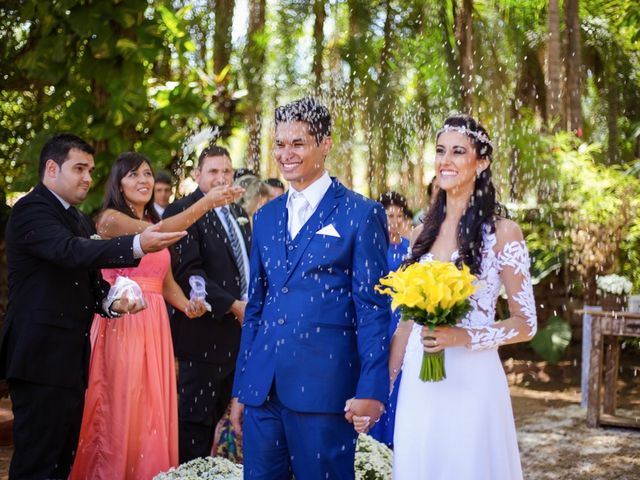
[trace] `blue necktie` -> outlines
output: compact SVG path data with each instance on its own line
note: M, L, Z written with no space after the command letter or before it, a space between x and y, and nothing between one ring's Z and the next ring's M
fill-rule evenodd
M231 219L229 208L225 206L221 208L221 210L228 228L228 235L240 276L240 283L242 298L246 298L247 292L247 286L246 271L241 248L240 242Z

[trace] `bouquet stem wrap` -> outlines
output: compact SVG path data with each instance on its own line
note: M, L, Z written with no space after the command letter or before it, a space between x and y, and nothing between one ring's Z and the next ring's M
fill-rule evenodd
M444 351L440 351L435 353L425 352L424 351L420 373L420 379L425 382L437 382L446 378L446 373L444 365Z
M392 309L401 308L403 321L411 320L432 331L439 326L454 326L472 309L468 298L477 289L474 283L476 279L465 264L461 269L451 262L430 261L423 263L418 263L402 266L397 270L382 278L376 288L379 293L390 295L392 299ZM423 381L437 382L446 378L444 363L444 349L437 352L424 352L419 379Z

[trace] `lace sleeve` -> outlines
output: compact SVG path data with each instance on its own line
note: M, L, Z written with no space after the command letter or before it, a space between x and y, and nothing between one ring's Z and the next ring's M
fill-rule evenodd
M507 294L510 317L505 320L481 327L468 327L467 330L471 340L468 347L473 350L491 349L506 343L515 343L529 340L535 335L537 328L537 318L530 273L530 261L527 248L518 227L512 234L497 255L497 263L500 273L501 279ZM517 235L518 239L514 239Z

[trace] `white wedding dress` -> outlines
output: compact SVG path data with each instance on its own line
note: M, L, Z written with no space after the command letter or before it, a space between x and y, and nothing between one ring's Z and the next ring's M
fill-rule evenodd
M536 316L529 271L530 262L524 240L505 241L503 245L496 245L496 235L485 229L482 268L476 293L470 298L473 309L459 325L468 330L471 340L470 347L445 348L445 380L438 382L422 382L419 377L423 353L420 326L414 325L406 346L396 413L393 472L395 480L522 480L522 474L513 415L507 382L497 349L500 344L522 332L532 337L536 330ZM519 317L495 323L495 306L502 284L506 289L511 315L519 313ZM432 257L429 253L420 261L431 261Z

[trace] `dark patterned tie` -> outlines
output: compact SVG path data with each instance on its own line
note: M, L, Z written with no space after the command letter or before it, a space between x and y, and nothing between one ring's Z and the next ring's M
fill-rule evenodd
M78 210L71 204L66 210L66 212L73 221L74 225L76 225L78 230L81 234L81 236L87 237L88 233L83 221L82 216Z
M225 206L221 208L221 210L228 228L228 235L240 276L240 283L242 298L246 298L247 292L247 286L246 271L241 248L240 242L231 219L229 208Z

